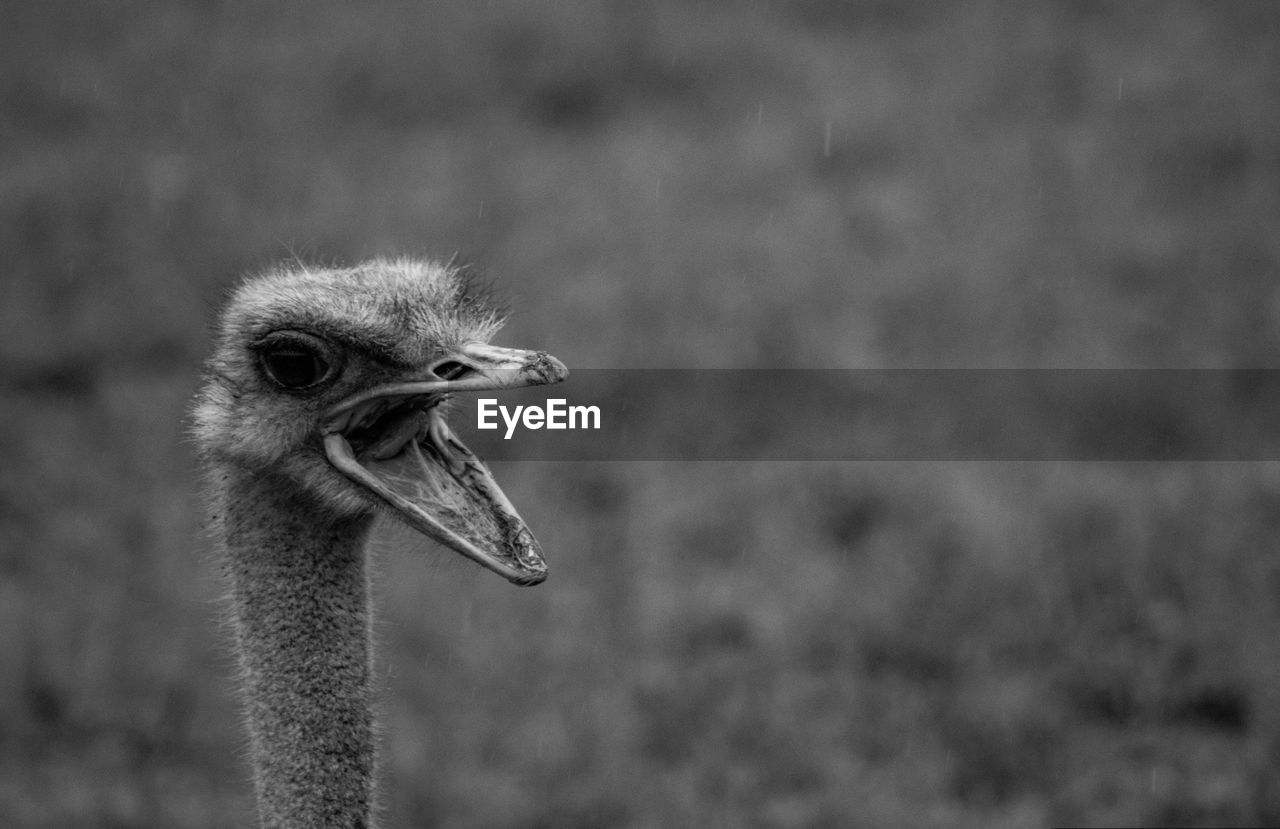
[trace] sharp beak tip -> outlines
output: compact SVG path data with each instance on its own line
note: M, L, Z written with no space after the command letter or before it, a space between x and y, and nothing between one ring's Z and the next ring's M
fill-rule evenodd
M542 384L552 384L560 382L567 378L569 374L569 370L563 362L546 352L537 352L527 369L530 374L540 379Z

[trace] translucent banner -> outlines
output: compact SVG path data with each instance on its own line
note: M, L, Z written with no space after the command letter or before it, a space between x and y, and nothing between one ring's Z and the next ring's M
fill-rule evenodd
M457 395L448 421L475 452L490 460L920 460L1255 461L1280 459L1280 370L963 370L575 370L562 384L505 392Z

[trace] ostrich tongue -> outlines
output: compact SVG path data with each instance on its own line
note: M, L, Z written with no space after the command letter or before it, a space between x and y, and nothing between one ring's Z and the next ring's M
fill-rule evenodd
M403 383L364 394L336 406L324 427L324 449L331 465L388 505L402 522L519 585L535 585L546 578L547 568L537 541L482 461L449 430L442 412L448 391L492 389L557 382L568 374L563 364L546 354L473 345L459 353L474 364L465 379ZM499 365L485 365L486 359Z

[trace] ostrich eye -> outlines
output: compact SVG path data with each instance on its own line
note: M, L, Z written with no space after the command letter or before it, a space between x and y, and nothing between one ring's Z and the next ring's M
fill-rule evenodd
M263 363L271 377L283 386L293 389L304 388L318 383L328 372L328 364L321 358L312 352L299 349L284 349L263 354Z
M260 349L259 356L263 370L270 378L284 388L292 390L303 390L313 387L330 378L334 372L333 366L325 357L318 346L294 337L287 337L275 342L268 342Z

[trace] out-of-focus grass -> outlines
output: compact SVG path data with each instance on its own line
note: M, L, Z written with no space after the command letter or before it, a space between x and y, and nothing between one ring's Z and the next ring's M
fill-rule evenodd
M288 255L349 261L382 252L463 253L501 281L518 310L503 341L544 346L573 366L785 367L940 366L1272 367L1276 354L1280 200L1280 10L1268 3L1019 4L502 2L472 3L9 4L0 15L0 408L5 471L0 478L0 824L18 826L232 826L246 821L248 788L191 460L180 428L211 307L234 274ZM390 528L378 541L387 819L394 826L1021 826L1054 823L1280 822L1277 569L1280 481L1268 465L908 464L538 464L496 470L553 557L555 578L537 591L515 591Z

